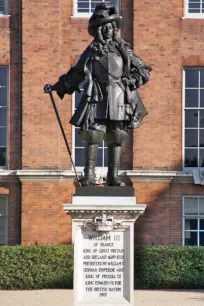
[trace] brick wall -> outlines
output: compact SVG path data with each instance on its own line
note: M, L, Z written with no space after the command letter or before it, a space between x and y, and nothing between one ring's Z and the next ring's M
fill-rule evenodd
M0 18L0 65L8 65L10 69L9 127L8 160L10 169L19 169L21 161L23 169L70 169L71 165L49 96L43 93L43 86L47 83L55 83L60 75L67 72L71 65L75 64L80 54L92 40L87 31L88 19L70 18L73 12L72 0L22 1L22 18L23 44L21 45L21 23L19 1L14 0L9 2L9 11L11 17ZM135 168L152 169L181 169L182 161L182 66L195 66L204 65L203 46L204 20L182 20L183 1L150 3L142 1L121 0L121 11L124 18L124 25L121 30L122 37L134 45L134 49L153 69L150 82L139 90L149 113L140 128L130 135L129 143L123 147L121 169ZM72 183L36 182L32 181L22 184L22 243L30 245L36 242L40 244L58 244L71 242L71 218L66 215L62 207L62 203L71 203L71 196L75 189ZM189 194L195 195L202 194L202 187L188 184L150 183L134 183L137 202L148 204L144 215L137 220L135 227L135 244L170 244L181 245L182 233L182 196ZM3 183L0 188L0 194L9 194L9 244L20 243L20 210L19 185L15 183ZM54 93L60 115L70 146L72 146L72 128L69 123L72 113L72 96L66 96L62 102ZM21 123L21 82L22 80L22 161L20 156L21 148L20 136ZM23 73L21 81L21 47L22 47Z
M148 204L143 215L139 217L135 224L135 244L138 245L169 245L182 245L182 197L188 195L203 195L203 187L190 184L179 184L142 182L138 182L133 184L135 191L135 195L137 199L137 204ZM75 186L71 183L62 183L28 182L22 184L22 234L21 238L22 244L27 245L34 244L37 240L38 244L67 244L71 243L71 237L72 233L71 228L71 217L67 216L63 209L62 204L72 203L72 196L75 192Z
M86 47L91 40L87 33L87 19L76 20L70 17L72 14L72 1L64 1L58 2L50 0L45 3L41 1L30 1L24 0L23 3L23 101L23 147L22 153L23 157L22 162L23 168L30 168L34 169L45 168L57 168L62 169L71 167L70 160L68 156L64 142L49 96L43 93L43 88L46 83L54 84L58 79L61 74L66 73L70 66L74 64L80 54ZM69 123L72 112L72 97L67 95L62 103L54 92L56 103L70 146L72 145L72 129Z
M21 230L22 228L21 237L21 241L23 245L28 245L35 244L36 240L40 244L64 244L71 243L71 237L72 233L71 228L71 217L67 216L63 209L62 204L66 204L71 203L73 194L75 189L73 183L41 182L26 182L22 184L22 209Z
M31 1L23 0L23 15L22 19L23 39L23 111L22 115L23 123L23 132L22 165L24 169L28 168L37 169L41 168L66 169L71 167L70 160L68 156L64 142L49 96L43 93L43 88L44 84L49 83L54 84L60 75L67 72L70 67L75 64L82 52L92 40L87 31L88 19L70 17L73 13L72 0L58 2L50 0L45 3L39 0L35 1ZM72 113L72 97L67 95L61 102L54 92L56 103L69 144L72 145L72 127L69 123ZM121 7L125 25L121 32L123 37L130 42L132 41L132 11L130 8L132 5L132 0L122 1ZM130 136L130 142L124 147L123 156L122 168L130 169L132 166L132 141Z
M133 152L134 168L140 168L149 169L160 168L181 170L182 164L182 66L200 65L204 64L203 56L204 20L200 19L198 20L180 19L183 15L183 5L184 1L160 1L153 4L147 1L134 1L134 47L137 54L142 56L147 64L151 64L153 68L150 82L139 90L142 96L149 113L144 122L139 130L134 132L134 141Z
M182 197L188 195L196 196L203 195L203 187L198 185L189 184L149 183L134 183L135 195L137 198L137 204L147 204L147 206L143 216L139 217L135 224L135 243L138 245L151 245L152 243L156 245L182 245Z

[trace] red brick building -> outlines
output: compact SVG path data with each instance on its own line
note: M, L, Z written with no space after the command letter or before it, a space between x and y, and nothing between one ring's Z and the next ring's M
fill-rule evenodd
M67 216L62 207L62 203L71 203L72 195L75 191L74 176L69 157L48 95L43 94L44 83L53 83L75 63L81 53L92 40L87 31L87 26L91 10L98 1L86 0L38 1L0 0L0 244L12 245L21 243L27 245L36 243L43 244L65 244L71 242L71 218ZM150 82L139 90L149 114L144 120L142 126L131 135L129 143L124 147L121 163L121 175L126 182L134 187L137 203L147 203L145 214L135 223L135 244L178 245L204 245L204 192L202 167L204 167L204 30L204 7L201 0L181 0L152 2L148 1L120 0L114 2L119 6L120 12L124 19L124 25L121 31L121 36L131 43L137 55L141 56L153 69ZM66 96L62 103L55 95L58 110L80 174L82 145L69 121L74 110L78 97ZM98 165L106 165L106 147L102 145Z

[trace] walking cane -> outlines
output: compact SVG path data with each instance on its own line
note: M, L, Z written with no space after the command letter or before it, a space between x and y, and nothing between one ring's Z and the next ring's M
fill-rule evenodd
M48 84L46 86L45 84L44 91L45 93L49 93L53 106L53 107L55 111L55 113L57 117L58 122L60 126L61 131L66 145L66 147L70 157L72 165L74 169L77 180L79 184L80 187L81 185L77 172L76 173L76 169L71 155L71 153L66 136L61 122L57 108L55 103L54 98L52 94L52 86Z

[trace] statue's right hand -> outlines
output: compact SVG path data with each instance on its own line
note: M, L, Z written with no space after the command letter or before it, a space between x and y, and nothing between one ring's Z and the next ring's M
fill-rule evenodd
M52 91L52 88L53 86L49 84L46 84L44 87L44 93L48 93Z

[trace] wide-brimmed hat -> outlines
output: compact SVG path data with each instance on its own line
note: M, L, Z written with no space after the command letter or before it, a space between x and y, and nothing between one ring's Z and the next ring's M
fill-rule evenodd
M116 6L110 3L106 3L104 2L102 3L101 3L96 6L92 16L91 17L89 21L88 30L89 34L94 37L96 36L97 31L97 27L110 22L115 21L118 29L121 27L123 18L118 14Z

